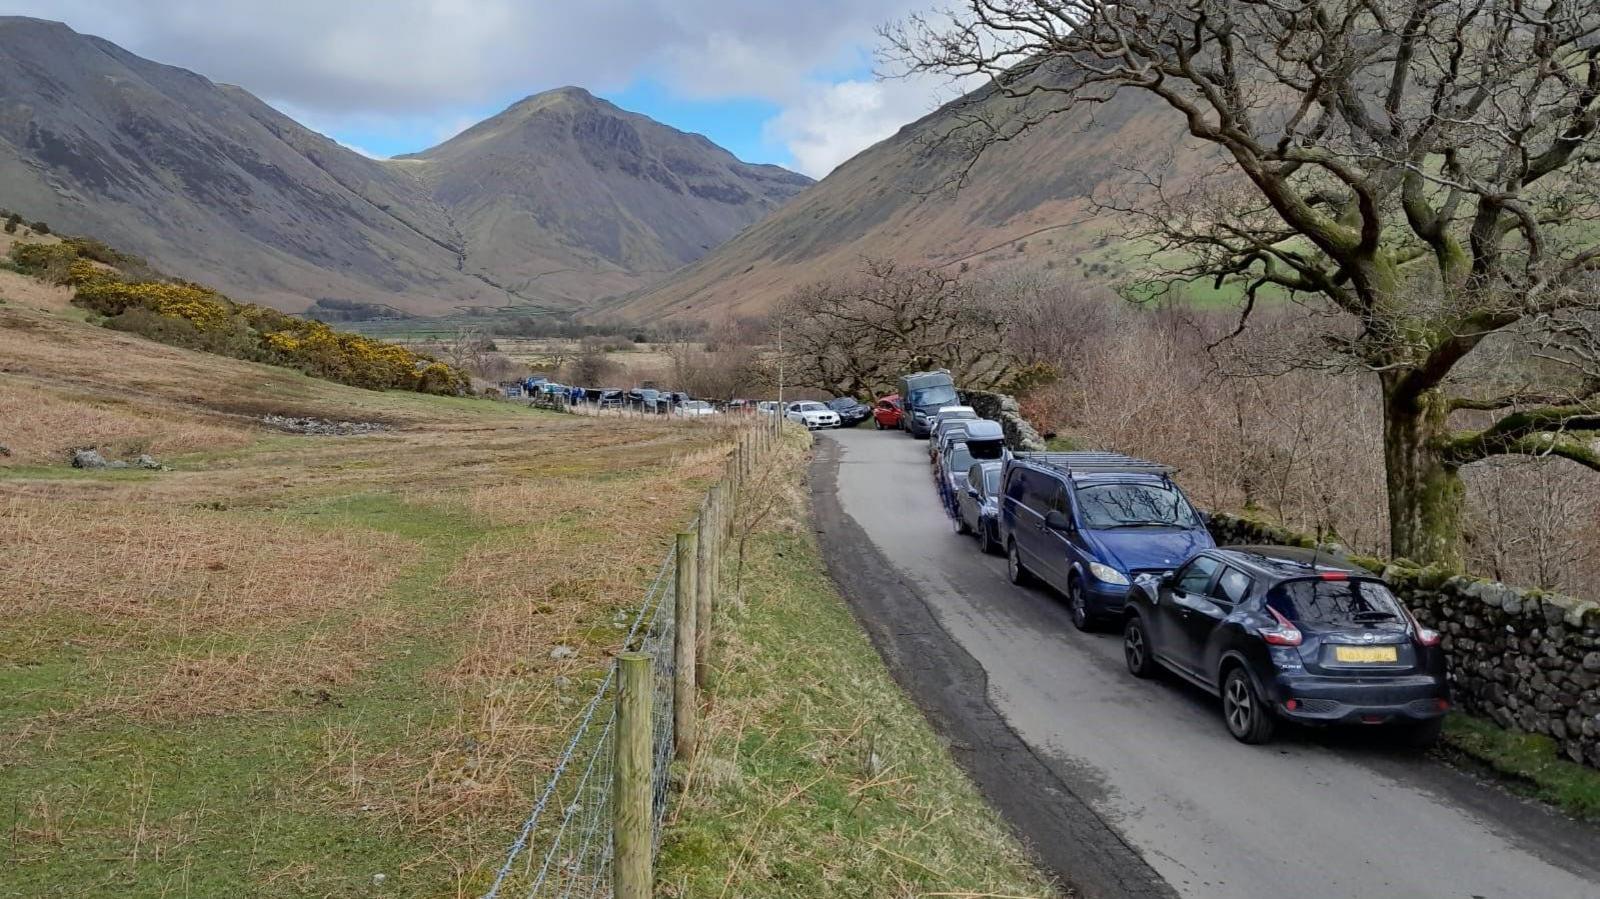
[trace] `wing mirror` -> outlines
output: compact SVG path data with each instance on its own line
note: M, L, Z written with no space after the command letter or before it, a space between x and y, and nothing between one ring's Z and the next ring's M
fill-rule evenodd
M1059 531L1071 531L1073 527L1072 521L1066 514L1059 510L1050 510L1045 517L1045 524L1048 529Z
M979 497L979 492L974 486L967 486L966 491L967 495L975 499Z

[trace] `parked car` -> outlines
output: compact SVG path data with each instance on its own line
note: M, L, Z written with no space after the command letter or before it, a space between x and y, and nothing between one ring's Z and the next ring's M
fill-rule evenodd
M674 414L681 417L705 417L719 414L710 402L698 400L688 400L677 405L674 410Z
M968 470L964 487L956 496L957 513L955 526L957 533L968 533L977 536L981 551L987 554L997 553L1000 545L998 537L998 497L1002 465L1000 461L975 462Z
M1279 719L1317 725L1389 725L1415 746L1435 743L1450 702L1440 633L1421 626L1380 577L1310 550L1276 547L1231 547L1200 552L1170 576L1141 579L1125 612L1124 653L1129 670L1143 679L1163 667L1220 697L1228 732L1244 743L1267 743Z
M937 440L930 439L935 470L939 467L939 458L956 442L966 443L974 460L999 460L1005 454L1004 430L998 423L980 419L945 422L939 430Z
M1066 595L1075 627L1088 631L1104 621L1120 619L1134 577L1143 574L1165 575L1197 551L1215 546L1202 518L1171 478L1172 468L1114 453L1016 453L1005 461L999 513L1000 531L1012 583L1025 584L1036 579Z
M955 405L959 400L952 378L947 370L939 370L906 375L901 378L899 394L904 414L899 425L916 439L928 437L935 414L942 408Z
M626 393L620 388L604 388L599 391L597 405L601 408L622 408L626 401Z
M767 415L777 415L780 411L780 404L774 401L761 401L756 403L756 410L758 414Z
M947 406L936 411L929 424L928 435L930 440L937 440L943 429L956 422L979 420L977 413L970 406Z
M872 408L852 397L840 397L830 401L826 405L840 416L841 427L855 427L872 415Z
M951 517L953 524L957 519L957 497L965 490L967 474L974 461L966 442L956 441L947 446L941 456L935 472L935 478L941 500L947 515Z
M949 443L957 441L965 441L967 434L967 426L976 420L947 421L931 433L928 442L928 454L932 465L937 469L939 457Z
M899 428L903 415L898 394L893 394L879 399L875 404L872 413L875 422L875 426L878 430Z
M837 428L841 422L838 414L820 402L812 401L791 402L787 407L786 418L805 425L808 429Z

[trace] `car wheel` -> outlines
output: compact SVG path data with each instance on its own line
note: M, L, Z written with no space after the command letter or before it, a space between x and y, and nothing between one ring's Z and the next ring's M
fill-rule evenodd
M1007 547L1007 573L1011 583L1020 586L1026 586L1032 583L1032 577L1021 561L1017 547L1014 541L1010 541Z
M1069 607L1073 624L1078 630L1088 632L1093 631L1095 622L1089 611L1087 596L1082 584L1081 578L1075 575L1069 580L1068 591Z
M1146 679L1152 677L1156 672L1156 665L1153 655L1153 650L1141 617L1137 615L1131 615L1127 620L1124 630L1124 654L1128 669L1135 677Z
M959 512L951 518L953 532L960 537L971 533L970 529L966 523L963 516Z
M1443 727L1443 717L1422 720L1396 726L1396 736L1402 746L1423 751L1432 747L1441 739Z
M990 555L997 553L997 545L991 536L988 523L984 522L980 518L980 526L978 532L978 537L980 545L980 550L983 554Z
M1231 735L1241 742L1254 745L1269 742L1273 734L1275 722L1271 711L1261 699L1248 674L1242 667L1232 667L1223 682L1222 700L1225 723Z

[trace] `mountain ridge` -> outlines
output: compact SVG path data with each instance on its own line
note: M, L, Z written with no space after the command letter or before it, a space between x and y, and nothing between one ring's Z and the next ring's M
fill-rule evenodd
M142 255L174 274L211 283L241 298L297 312L321 300L381 305L416 314L437 314L468 306L537 306L553 310L582 308L607 295L637 289L716 245L811 183L804 176L741 162L700 135L687 135L570 86L532 95L436 147L395 160L372 160L296 122L244 88L140 57L111 42L41 18L0 17L0 202L64 231L88 234ZM715 171L699 195L641 187L625 166L593 171L589 140L609 129L632 132L642 159L673 157ZM528 134L567 123L547 108L569 104L581 94L593 134ZM668 241L658 222L689 221L684 240ZM472 147L492 123L513 124ZM526 156L531 146L556 156Z

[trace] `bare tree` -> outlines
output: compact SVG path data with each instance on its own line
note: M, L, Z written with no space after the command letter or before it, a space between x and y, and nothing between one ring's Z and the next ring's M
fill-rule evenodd
M1142 222L1142 233L1192 260L1173 274L1239 283L1244 296L1243 329L1263 287L1286 292L1322 318L1318 355L1373 371L1381 384L1391 552L1421 561L1460 564L1463 465L1507 453L1559 456L1600 471L1600 369L1592 355L1600 256L1595 135L1600 115L1600 5L1583 0L966 0L944 16L915 18L885 30L885 59L908 70L987 76L1009 114L965 118L962 139L978 153L1066 110L1104 102L1118 91L1140 91L1170 107L1189 134L1214 151L1223 163L1176 198L1158 178L1149 178L1141 203L1112 206ZM1462 378L1459 364L1492 335L1518 339L1551 365L1527 367L1539 381L1505 388ZM1460 409L1495 413L1482 427L1462 429L1451 418Z
M867 259L857 276L809 285L786 298L775 315L774 326L782 325L786 375L791 384L839 394L866 397L884 395L903 373L935 367L948 368L960 386L977 389L998 389L1045 373L1041 366L1028 366L1007 340L1016 318L1005 309L1004 296L937 269L903 269L894 262Z
M569 377L574 383L585 386L604 386L603 382L618 373L619 366L610 359L607 353L605 341L596 337L583 338L578 354L571 363Z

